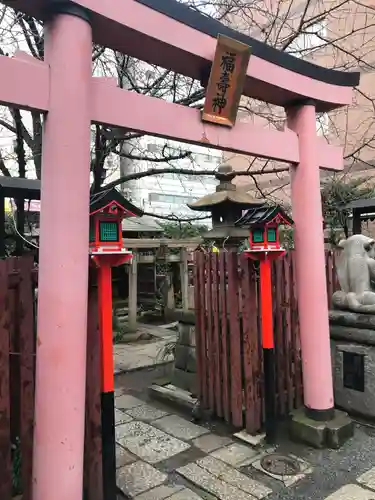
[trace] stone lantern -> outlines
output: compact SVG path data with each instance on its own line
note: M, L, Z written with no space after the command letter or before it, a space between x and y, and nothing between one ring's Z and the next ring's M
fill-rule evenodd
M232 247L238 246L241 242L249 237L249 229L234 226L237 220L241 219L244 210L257 207L265 203L260 200L256 200L245 192L238 191L236 185L232 182L236 175L230 165L222 165L215 176L219 182L214 193L206 195L200 199L188 205L189 208L195 211L206 212L211 212L212 222L212 229L203 235L204 239L214 242L219 246Z

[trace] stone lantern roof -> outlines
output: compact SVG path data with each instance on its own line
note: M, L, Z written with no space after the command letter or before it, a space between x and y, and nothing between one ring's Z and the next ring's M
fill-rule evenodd
M226 246L235 246L248 237L250 229L246 228L235 227L235 223L242 217L243 211L263 205L264 201L255 199L247 193L238 191L236 185L232 182L236 175L230 165L223 165L218 168L216 176L219 182L214 193L205 196L195 202L187 205L190 209L202 212L211 212L212 222L212 230L208 231L204 236L205 239L214 241L219 243L225 241Z
M259 205L261 203L245 192L237 191L236 185L232 182L236 175L231 166L224 164L218 168L218 170L215 176L219 182L214 193L206 195L187 206L194 211L200 211L207 212L212 211L212 208L223 204L232 204L241 210L245 210Z

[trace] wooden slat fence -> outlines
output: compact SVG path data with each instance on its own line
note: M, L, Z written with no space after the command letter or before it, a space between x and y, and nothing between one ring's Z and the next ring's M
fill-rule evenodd
M338 257L338 253L334 251L328 250L330 251L326 251L325 257L326 267L326 274L327 290L329 309L332 304L332 299L331 301L332 296L335 291L340 289L336 272L336 262Z
M197 309L197 365L200 395L203 406L236 427L246 427L249 433L260 430L264 421L263 375L258 308L258 272L256 264L242 255L230 252L212 254L196 251L195 256L195 275L194 298ZM31 500L32 455L34 412L35 346L36 342L34 288L37 282L37 273L29 256L0 260L0 500L9 500L18 493L22 493L22 500ZM274 320L276 345L277 393L277 414L283 416L302 403L301 365L298 324L298 312L295 285L293 258L292 253L276 263L273 270ZM91 282L89 289L85 450L85 473L84 480L85 500L103 500L101 481L101 456L99 338L96 286ZM336 257L333 252L326 252L327 288L329 298L338 287L334 266Z
M195 293L197 361L197 370L199 389L199 395L203 408L238 428L245 427L248 432L253 433L261 430L264 420L263 367L259 310L259 276L258 265L244 255L235 252L207 253L198 250L195 254ZM273 294L273 311L276 358L276 412L279 417L285 417L292 410L301 406L303 394L298 312L293 251L274 263L272 272ZM326 253L327 278L327 289L329 298L338 287L334 270L335 256L332 251Z
M36 349L36 331L34 289L37 283L37 271L33 269L33 260L26 256L0 260L0 500L9 500L22 493L22 500L31 500L34 411L34 396ZM89 291L87 377L86 400L85 472L84 482L85 500L103 500L101 481L100 387L98 314L97 307L97 289L91 285Z
M29 500L31 495L32 452L33 442L34 406L35 337L33 275L33 259L28 257L6 259L0 261L0 496L1 500L9 500L16 494L23 492L23 500Z

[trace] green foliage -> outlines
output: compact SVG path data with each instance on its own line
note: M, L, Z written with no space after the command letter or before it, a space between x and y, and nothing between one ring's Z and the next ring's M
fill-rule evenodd
M131 332L131 331L127 325L128 324L120 324L120 322L115 314L113 314L112 317L113 342L115 344L122 343L126 339L126 335Z
M196 238L202 236L207 230L208 232L208 227L203 225L194 224L190 222L169 222L160 224L163 228L163 232L162 237L170 239L187 239ZM171 266L172 265L158 262L156 265L156 270L157 274L166 274L171 271ZM178 254L180 250L177 248L173 249L169 249L170 254Z
M373 186L367 184L368 178L351 179L333 178L323 184L321 192L323 215L325 223L330 231L329 238L329 242L333 244L337 244L337 230L344 230L347 234L347 218L350 212L342 208L346 205L354 200L371 198L375 196L375 190Z
M208 230L208 226L202 225L194 224L190 222L168 222L159 224L163 227L163 237L167 238L176 239L186 239L193 238L201 236Z
M13 220L11 216L7 213L6 212L4 221L5 223L5 247L6 255L9 256L13 255L13 254L15 250L15 246L16 238L17 238Z
M177 343L176 341L170 341L172 342L167 342L160 350L157 355L157 359L163 362L168 359L171 355L175 356L176 349Z
M279 236L281 245L286 249L293 249L294 247L294 229L291 227L281 227L279 230Z

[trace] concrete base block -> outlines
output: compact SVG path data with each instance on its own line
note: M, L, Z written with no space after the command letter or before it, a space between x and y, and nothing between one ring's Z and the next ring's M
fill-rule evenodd
M293 413L289 428L291 436L295 440L304 442L316 448L331 448L336 449L343 445L346 440L353 436L354 432L354 425L347 413L335 409L335 415L332 420L320 422L307 417L303 408Z
M331 421L327 422L327 443L329 448L337 449L341 447L344 443L354 435L354 423L347 413L335 409L335 418Z

